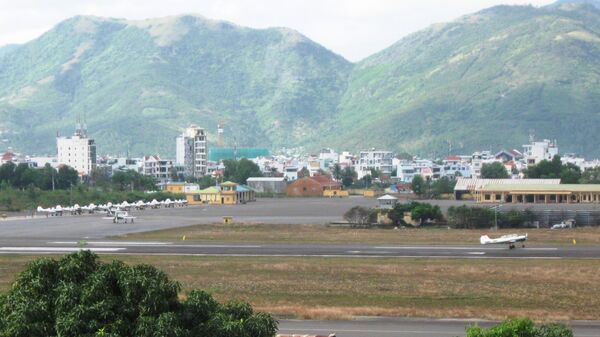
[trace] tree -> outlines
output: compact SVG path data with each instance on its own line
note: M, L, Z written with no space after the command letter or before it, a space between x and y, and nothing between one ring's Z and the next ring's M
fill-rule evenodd
M536 165L532 166L525 170L525 175L527 178L556 179L561 179L561 183L566 184L575 184L580 182L581 174L580 168L570 162L563 166L560 156L554 156L552 161L543 160Z
M372 182L372 178L370 174L367 174L360 179L362 187L367 188L368 188L371 186Z
M122 171L117 171L113 173L112 180L113 187L121 191L127 191L132 190L141 191L156 190L156 183L153 177L143 175L133 170L126 170Z
M333 178L337 181L340 181L342 178L342 169L339 163L335 163L332 169L332 174Z
M455 179L450 179L447 177L443 177L431 183L429 189L433 198L436 198L444 194L450 194L454 192L454 188L457 182Z
M377 219L373 218L377 215L368 208L360 206L354 206L344 214L344 219L349 222L353 226L364 226L369 225Z
M56 177L56 189L68 189L72 186L76 185L79 179L77 171L71 167L66 165L62 165L58 170Z
M600 167L596 167L592 169L585 170L582 174L580 181L583 184L600 184Z
M357 177L357 172L356 174L355 170L351 167L348 166L343 169L342 174L342 183L344 187L349 187L353 184Z
M471 207L464 205L458 207L454 206L449 207L448 212L448 224L455 228L464 228L468 229L483 228L489 228L494 222L495 216L494 211L487 208L479 207Z
M19 276L5 297L0 297L0 336L34 336L38 337L63 336L67 337L86 336L121 336L154 337L164 336L185 337L199 336L272 337L277 329L277 322L268 314L254 312L248 304L234 302L222 305L205 292L196 289L189 293L186 300L179 301L180 284L170 280L165 273L149 265L138 265L130 266L118 261L107 264L100 262L96 255L88 251L81 251L56 260L45 258L32 261Z
M432 206L431 204L423 203L413 203L411 210L411 216L412 220L418 221L422 224L429 220L433 220L438 221L443 219L443 216L440 207L436 205Z
M238 161L234 160L227 160L223 161L224 166L225 164L224 177L225 180L232 181L241 184L246 184L248 177L261 177L263 176L258 165L246 158L243 158Z
M411 185L411 187L413 191L416 195L420 197L424 195L425 193L426 188L424 179L419 175L415 175L412 180Z
M509 178L508 172L503 164L499 162L495 162L491 163L484 163L481 168L481 178L490 179L504 179Z
M298 177L301 178L308 177L310 176L310 172L309 171L306 167L302 167L302 168L298 173Z

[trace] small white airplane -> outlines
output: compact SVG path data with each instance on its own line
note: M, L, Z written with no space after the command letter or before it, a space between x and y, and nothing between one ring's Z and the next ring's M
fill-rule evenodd
M127 211L115 210L113 211L108 211L111 216L103 217L103 219L108 220L112 220L114 224L115 223L120 223L118 222L122 221L127 224L129 220L132 223L134 223L134 219L136 219L136 217L132 216L129 215Z
M492 239L485 235L481 236L480 241L481 245L492 244L508 244L510 249L516 248L516 243L522 242L522 248L526 247L524 242L528 239L528 234L523 235L515 234L510 234L508 235L504 235L498 238Z
M37 212L40 213L45 213L47 217L48 216L53 216L57 213L56 212L55 208L43 208L42 206L38 206L37 208Z

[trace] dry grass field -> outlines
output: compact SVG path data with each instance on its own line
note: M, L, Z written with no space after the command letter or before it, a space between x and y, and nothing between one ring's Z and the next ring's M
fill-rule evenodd
M211 225L201 225L121 236L119 239L132 240L155 240L174 241L181 240L184 235L186 240L193 241L249 243L319 243L342 244L346 243L375 244L479 244L479 237L487 233L490 237L514 233L529 233L528 245L571 245L574 238L580 244L600 244L600 228L581 228L557 230L542 229L506 230L500 230L496 232L488 230L468 230L423 228L419 229L358 229L319 225L296 225L236 224L230 225L215 224Z
M540 320L585 319L600 320L600 265L600 260L478 260L406 259L380 258L376 259L247 257L118 256L128 263L145 263L157 266L182 284L184 294L194 288L206 289L222 301L237 299L251 302L257 309L288 317L334 319L358 315L480 318L501 319L514 316L529 316ZM0 256L0 292L7 291L16 274L34 257L26 256ZM112 256L102 256L103 260L112 260Z

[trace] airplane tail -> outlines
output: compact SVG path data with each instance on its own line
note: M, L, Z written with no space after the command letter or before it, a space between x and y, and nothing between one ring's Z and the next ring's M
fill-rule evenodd
M484 245L490 242L490 238L486 235L484 235L480 237L480 242L483 246Z

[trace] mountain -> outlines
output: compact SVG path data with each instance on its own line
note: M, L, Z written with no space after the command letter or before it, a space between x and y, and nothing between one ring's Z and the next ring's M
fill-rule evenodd
M562 151L571 151L589 155L600 155L600 140L597 129L600 124L600 11L591 6L574 4L543 8L516 6L498 6L459 19L450 23L438 24L404 38L390 47L356 64L349 79L348 88L341 101L336 121L339 136L324 139L335 144L356 147L366 144L424 155L468 152L477 149L496 149L524 144L531 129L540 138L558 139Z
M193 122L206 128L214 141L217 123L225 123L225 143L232 146L303 147L312 151L324 146L353 150L376 147L426 156L514 147L525 143L533 129L538 138L557 139L562 152L576 152L589 156L600 156L600 137L596 134L600 121L600 12L591 1L567 2L539 8L528 6L497 6L416 32L382 51L354 64L288 28L253 29L191 15L136 21L81 16L66 20L29 44L0 48L0 133L6 145L28 153L54 153L56 133L71 134L77 120L85 120L102 153L161 154L172 158L174 154L174 138L181 128Z
M600 8L600 0L559 0L548 6L551 7L559 7L564 5L569 6L575 6L585 4L593 6L597 8Z
M276 147L293 145L318 137L317 125L334 118L337 103L344 91L352 64L291 29L277 28L259 30L241 27L227 22L209 20L202 17L185 15L152 20L131 21L82 16L64 21L34 41L0 53L0 129L7 144L29 153L54 153L56 133L71 134L77 120L86 120L90 135L97 139L99 153L157 153L174 156L174 137L191 122L205 127L214 141L218 123L224 123L229 144Z

